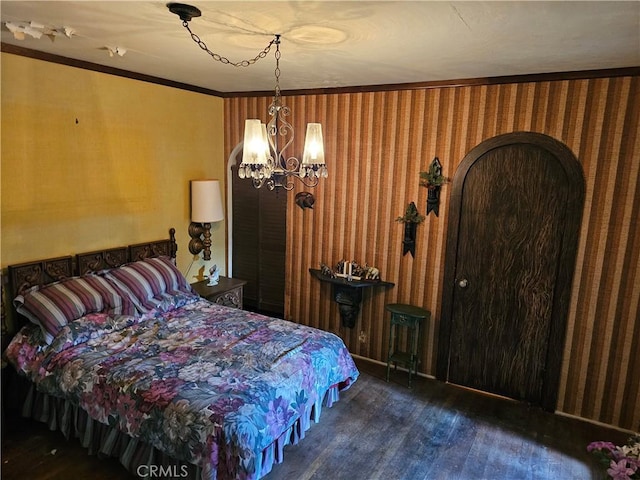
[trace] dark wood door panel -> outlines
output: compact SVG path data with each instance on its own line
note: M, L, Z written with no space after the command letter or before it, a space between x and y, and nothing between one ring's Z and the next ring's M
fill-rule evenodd
M560 166L542 149L529 145L516 145L489 152L477 161L467 175L462 203L456 274L456 278L467 281L467 288L455 288L452 321L450 381L535 403L540 403L542 391L542 377L547 348L557 264L559 257L563 217L566 204L566 177Z
M287 191L271 191L264 187L260 189L254 188L251 181L237 178L237 167L232 166L232 202L233 210L232 233L232 260L233 276L247 281L244 290L244 306L248 309L262 311L280 316L284 314L285 264L286 244L286 213Z
M577 241L584 197L584 180L580 165L567 147L548 136L529 132L518 132L489 139L473 149L460 164L453 181L450 207L437 367L437 378L526 401L553 409L555 405Z
M263 189L260 193L260 233L259 294L259 301L260 309L277 316L284 316L285 270L286 242L286 210L287 192L279 190L271 191Z

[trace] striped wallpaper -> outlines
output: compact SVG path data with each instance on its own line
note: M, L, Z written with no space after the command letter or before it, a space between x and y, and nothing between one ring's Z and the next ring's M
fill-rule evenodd
M418 227L416 257L402 256L403 225L395 222L411 200L425 213L427 190L418 184L418 171L425 170L436 155L440 159L445 175L453 176L460 161L471 148L494 135L516 131L532 131L547 134L568 145L582 164L586 180L585 212L581 229L559 393L558 411L632 430L640 430L640 222L640 76L388 91L290 96L283 99L292 109L292 121L298 138L290 154L301 154L305 121L322 122L330 177L313 190L316 200L313 210L302 210L289 200L287 214L287 250L285 314L288 319L334 332L343 338L353 354L384 362L386 358L388 323L383 310L386 303L403 302L422 306L432 311L434 320L426 327L420 371L431 376L435 373L449 190L444 186L439 218L431 215ZM318 268L321 262L334 265L341 257L379 267L383 280L396 283L394 288L365 290L361 313L354 329L341 328L337 306L331 299L330 286L311 277L308 268ZM225 98L225 149L227 156L242 137L244 118L265 118L270 97Z

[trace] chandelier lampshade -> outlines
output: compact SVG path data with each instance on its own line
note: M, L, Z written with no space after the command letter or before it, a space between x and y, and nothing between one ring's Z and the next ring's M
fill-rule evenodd
M301 170L305 169L304 175L315 175L325 179L328 175L325 162L323 137L322 132L322 127L320 123L308 123L306 133Z
M245 124L242 161L238 171L239 178L252 178L258 180L271 176L272 170L272 166L268 160L270 156L269 145L267 137L266 126L257 119L246 119Z

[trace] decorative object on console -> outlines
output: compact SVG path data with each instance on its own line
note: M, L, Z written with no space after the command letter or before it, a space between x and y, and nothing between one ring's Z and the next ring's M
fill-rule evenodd
M219 281L220 273L220 271L216 264L215 264L210 268L209 272L210 274L209 279L207 285L209 286L213 286L218 285Z
M349 262L342 258L335 266L332 270L328 265L321 263L319 272L323 275L333 278L343 278L349 281L358 280L379 281L379 271L377 268L368 266L367 264L361 265L353 261Z
M345 278L349 281L356 280L360 280L364 275L364 269L357 263L353 261L350 262L343 259L336 264L335 269L335 277Z
M321 263L321 268L320 270L322 275L328 276L332 278L335 278L336 276L334 272L330 267L323 263Z
M404 215L396 219L397 222L404 223L405 230L403 240L403 256L410 252L413 258L415 254L416 235L417 225L423 222L426 216L420 215L414 202L408 204Z
M224 216L221 198L219 180L191 180L191 223L189 227L188 232L191 238L188 248L191 253L195 255L204 250L203 256L204 260L210 260L211 256L211 223L223 220Z
M377 268L373 267L368 267L366 270L365 277L364 275L365 280L380 280L379 274L379 270Z
M427 207L426 214L428 215L432 210L437 217L439 213L440 190L442 185L448 182L448 178L442 175L442 167L437 156L431 163L428 171L419 172L420 178L420 185L428 188Z
M308 187L316 187L320 178L326 178L328 174L325 162L321 123L308 123L307 127L302 160L284 153L293 142L294 136L293 126L285 119L291 114L291 109L283 104L279 82L280 74L280 52L281 34L276 34L266 47L252 59L236 62L211 51L201 39L190 30L189 23L193 18L201 16L201 11L197 8L189 5L169 2L168 7L171 12L179 16L184 27L197 45L211 56L214 60L237 67L248 67L267 55L275 44L275 90L273 100L269 107L268 112L271 118L266 125L258 119L246 119L245 125L242 161L238 169L238 177L251 179L255 188L259 188L266 184L270 191L280 186L286 190L292 190L294 186L292 178L296 178Z

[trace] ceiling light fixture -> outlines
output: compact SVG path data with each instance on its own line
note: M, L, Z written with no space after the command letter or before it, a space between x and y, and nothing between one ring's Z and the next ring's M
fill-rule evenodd
M265 185L271 190L280 187L291 191L294 187L293 179L297 177L306 187L316 187L320 178L326 178L328 174L325 161L321 123L308 123L307 126L302 161L293 156L286 156L285 152L293 142L294 138L293 126L285 119L291 114L291 109L283 104L280 86L280 49L281 35L276 34L269 44L253 59L234 62L209 50L205 43L190 29L188 23L192 18L201 16L201 11L195 7L179 3L169 3L168 7L171 12L179 16L194 42L216 61L238 67L248 67L268 54L274 44L275 48L275 90L273 100L269 107L268 112L271 118L266 125L258 119L246 119L245 124L242 161L238 169L238 177L251 179L255 188L259 188Z

